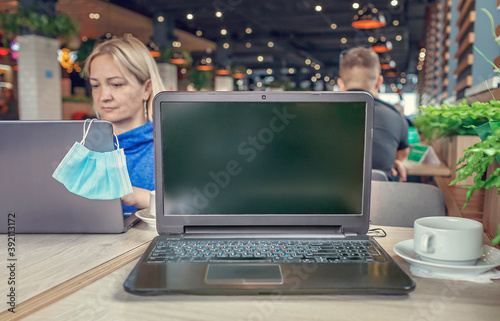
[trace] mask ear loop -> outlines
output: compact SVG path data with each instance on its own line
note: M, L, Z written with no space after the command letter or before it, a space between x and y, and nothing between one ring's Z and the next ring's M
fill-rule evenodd
M90 120L90 122L87 128L86 127L87 121L90 119L86 119L83 125L83 138L81 142L79 143L82 145L84 145L86 138L88 134L93 121L96 119L94 119Z
M113 134L115 138L115 142L116 140L115 146L118 148L116 149L120 149L119 145L119 141L117 136L114 132Z

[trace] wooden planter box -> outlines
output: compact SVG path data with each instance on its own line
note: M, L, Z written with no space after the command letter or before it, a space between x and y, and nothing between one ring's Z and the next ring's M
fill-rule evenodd
M498 193L498 188L495 187L485 191L485 199L483 217L483 223L485 230L491 238L495 237L498 233L498 227L500 223L500 196ZM499 167L499 163L495 161L494 163L489 166L487 175L490 175L495 169Z
M448 155L450 142L450 138L441 137L431 142L430 147L431 145L438 156L440 160L448 166L447 159L448 159Z
M452 136L448 143L446 154L446 158L443 158L444 161L453 172L456 168L455 164L456 165L461 157L465 156L463 150L464 150L472 146L481 141L480 137L476 135L455 135L457 136ZM474 177L470 177L465 180L457 183L455 184L459 186L466 185L473 185L473 181ZM451 180L453 181L457 177L457 173L452 173Z

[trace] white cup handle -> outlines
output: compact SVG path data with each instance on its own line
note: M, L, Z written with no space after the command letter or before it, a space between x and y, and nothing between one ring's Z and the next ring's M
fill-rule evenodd
M434 251L430 248L429 244L432 237L432 235L427 233L421 235L420 246L421 251L425 253L431 253Z

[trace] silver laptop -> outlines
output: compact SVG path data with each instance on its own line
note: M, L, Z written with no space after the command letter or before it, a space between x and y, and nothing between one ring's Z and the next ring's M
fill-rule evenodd
M213 294L385 293L400 294L410 292L416 286L412 280L367 233L369 224L373 98L368 93L351 92L165 92L155 96L154 113L157 230L158 234L123 284L130 293L149 295L168 293Z
M120 200L91 200L69 192L63 185L52 177L53 172L75 142L81 142L83 135L83 121L0 121L0 208L2 219L0 223L0 233L11 231L18 233L120 233L125 231L137 220L133 215L124 217ZM84 145L91 150L103 152L114 150L114 138L111 123L99 120L93 122Z

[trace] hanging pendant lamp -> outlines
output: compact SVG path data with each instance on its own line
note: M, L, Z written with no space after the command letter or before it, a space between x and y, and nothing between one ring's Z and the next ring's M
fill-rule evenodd
M209 57L203 57L200 62L200 64L196 66L196 69L200 71L210 71L214 69L214 67L212 63L212 59Z
M217 69L216 68L215 74L221 76L230 76L231 74L231 70L229 66L224 66Z
M383 76L387 78L394 78L399 76L399 73L396 71L397 70L392 68L386 71L384 71Z
M243 68L236 68L233 73L232 76L233 78L237 79L241 79L245 77L245 74L243 70L241 69Z
M353 28L364 29L374 29L386 26L386 21L385 16L376 9L372 4L368 4L358 11L358 14L355 15L351 24Z
M182 52L174 52L172 55L172 56L169 61L170 63L178 65L182 65L187 64L188 60L187 59Z
M391 51L393 47L391 42L389 41L387 41L385 37L380 37L372 46L372 50L373 50L378 53L385 53Z
M392 69L396 67L396 64L394 60L393 61L389 55L383 55L380 59L381 69L383 70L387 70Z

